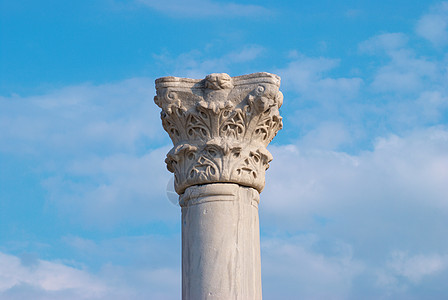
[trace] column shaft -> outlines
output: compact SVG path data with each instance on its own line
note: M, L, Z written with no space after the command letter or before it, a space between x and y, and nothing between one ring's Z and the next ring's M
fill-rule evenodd
M186 300L209 299L261 299L261 279L258 204L259 200L259 194L255 189L234 184L224 184L216 183L189 187L180 198L182 209L182 299Z

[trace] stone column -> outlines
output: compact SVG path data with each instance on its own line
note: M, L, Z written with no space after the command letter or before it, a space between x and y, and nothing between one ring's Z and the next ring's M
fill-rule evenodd
M278 108L282 105L283 96L279 89L280 77L266 72L234 77L221 73L209 75L203 80L173 77L164 77L156 80L157 97L153 100L162 109L161 116L163 127L168 133L174 145L167 155L166 161L168 170L174 173L176 191L180 196L179 202L182 209L182 300L210 299L261 299L261 282L258 208L259 194L265 186L265 172L272 158L266 147L282 127L282 123Z

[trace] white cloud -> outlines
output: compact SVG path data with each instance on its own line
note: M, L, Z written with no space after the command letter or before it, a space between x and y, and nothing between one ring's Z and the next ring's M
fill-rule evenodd
M290 61L285 68L273 70L283 78L281 88L286 97L282 110L289 110L284 117L285 130L295 138L301 137L301 146L312 147L329 147L339 149L352 144L364 134L362 115L369 113L366 100L361 97L364 85L364 79L357 77L336 76L340 60L323 57L309 57L292 50L289 54ZM325 136L329 139L319 139L320 146L316 144L315 135Z
M68 153L83 154L95 151L106 153L113 153L121 151L135 151L137 142L152 139L156 141L161 140L159 118L159 112L152 99L155 93L153 80L146 78L135 78L116 83L99 85L84 84L76 86L71 86L56 90L37 96L22 97L18 96L6 97L0 97L0 126L4 129L0 133L0 150L4 151L32 153L41 155L50 151L57 155L61 152Z
M431 8L430 12L422 16L418 22L416 26L416 32L417 34L431 42L434 46L439 47L446 46L448 43L448 2L441 2Z
M343 152L330 151L323 148L313 149L301 148L295 145L269 147L275 158L267 172L267 185L262 194L260 209L263 221L262 225L269 229L311 231L328 237L334 234L353 246L359 255L374 259L389 252L391 246L406 247L411 243L415 250L427 251L440 244L440 238L447 225L448 205L446 198L448 191L448 130L442 126L414 132L406 136L392 136L378 140L373 150L351 155ZM375 247L376 253L369 252L369 247ZM315 218L325 220L325 226ZM444 246L448 247L448 242L441 242ZM426 232L433 232L429 236Z
M443 62L421 56L410 48L408 37L400 33L378 35L358 46L367 54L386 55L388 61L375 66L369 88L377 95L371 99L361 92L367 79L333 75L340 63L338 59L308 57L292 52L290 64L276 71L283 77L282 91L299 93L299 101L285 99L285 107L290 104L298 112L284 111L285 123L291 120L309 126L296 144L270 147L275 159L267 173L267 186L260 205L262 230L269 232L293 233L291 238L263 236L263 270L265 295L275 298L278 285L284 287L285 297L294 298L299 293L305 298L350 298L357 285L373 287L375 279L384 288L421 284L425 279L446 274L446 255L448 244L445 240L448 210L447 194L448 170L448 131L444 125L425 129L426 122L440 124L446 119L448 103L444 82ZM87 84L60 89L41 96L0 98L0 118L0 150L10 153L31 155L37 159L36 169L47 177L43 181L50 197L49 203L65 219L95 227L145 223L156 220L173 222L178 219L178 210L164 198L166 183L171 175L166 171L163 161L169 141L160 124L159 112L152 100L154 92L152 79L139 78L98 86ZM93 264L98 258L100 271L93 273L56 262L42 261L26 265L17 263L17 257L5 255L10 272L5 274L3 297L22 299L31 293L34 299L100 297L107 299L178 298L180 266L163 263L179 258L180 252L172 253L173 245L152 238L116 239L101 241L69 236L64 239L79 262ZM201 78L208 73L233 70L238 65L255 61L265 50L262 46L252 45L211 59L207 52L193 51L174 58L162 55L157 58L175 75ZM61 274L61 290L50 290L56 281L51 278L45 284L37 280L33 272L39 268L42 279L48 270ZM379 136L371 150L366 145L357 145L355 153L343 152L340 147L357 141L364 133L369 141ZM180 5L172 11L184 9L181 3L169 2L166 6ZM316 104L312 109L301 107L306 101ZM375 127L385 127L385 133L378 135ZM404 130L396 130L396 123L405 123ZM20 277L27 278L25 284L12 280ZM364 123L372 122L370 129L361 128ZM410 97L396 97L396 93L406 94ZM376 96L382 93L388 94L385 99ZM308 236L296 232L312 232Z
M344 152L331 150L334 145L326 145L327 135L311 135L296 145L270 146L274 159L267 173L267 185L261 196L260 208L261 228L264 233L263 268L267 293L273 297L278 290L285 291L284 299L293 299L293 294L305 299L327 298L331 296L335 299L359 299L368 291L372 298L405 299L420 289L430 288L436 291L444 291L436 285L448 277L448 260L445 254L448 248L448 241L444 238L448 224L448 186L448 128L441 126L413 131L406 135L378 138L373 149L350 155Z
M318 237L311 235L298 235L285 238L266 238L262 239L262 263L264 294L264 298L275 299L347 299L351 291L352 287L353 281L359 273L363 271L363 264L353 259L350 246L342 244L335 244L336 247L334 255L330 255L317 252L315 248L319 241Z
M347 9L349 10L345 11L345 16L348 18L357 18L363 15L364 11L360 9Z
M408 39L406 35L402 33L385 33L378 35L374 36L363 42L359 44L359 48L361 52L373 53L385 51L391 51L395 50L400 49L406 46Z
M307 57L301 54L293 53L292 56L293 59L287 67L274 71L282 77L282 84L285 89L298 92L304 98L308 100L312 100L330 102L337 102L352 99L356 97L363 83L362 78L346 78L342 77L336 78L329 77L327 74L339 65L339 60L320 57L318 58Z
M440 91L424 91L419 97L416 101L416 105L421 108L421 117L429 121L437 121L443 118L444 114L448 107L448 99L447 95L443 95Z
M335 122L326 121L322 121L317 127L311 130L304 135L298 142L298 147L306 149L333 149L335 150L342 145L352 142L352 138L350 135L350 130L343 124Z
M392 251L388 259L380 266L371 268L375 278L375 286L391 298L403 298L407 298L418 290L418 286L422 285L430 288L424 297L431 298L437 298L437 292L432 296L429 290L438 291L444 291L437 287L441 278L442 282L446 281L448 262L448 255L442 255L434 253L425 255L419 254L410 255L407 251ZM428 283L434 281L434 284Z
M220 17L224 18L247 17L254 17L272 14L271 11L259 5L255 5L232 3L225 3L208 0L196 0L192 1L172 0L159 1L155 0L138 0L138 2L151 8L161 12L175 17L186 18L198 18Z
M188 77L200 79L205 77L207 74L219 72L229 72L233 69L231 68L244 63L250 62L261 56L265 49L258 45L247 45L239 49L219 56L213 55L211 59L207 50L201 51L196 50L185 53L173 58L165 54L155 56L156 60L170 69L170 73L180 77ZM240 75L242 74L231 74L233 76Z
M420 282L423 277L432 275L445 269L448 267L448 255L440 255L436 254L426 255L415 255L411 256L406 253L402 251L394 251L391 258L387 263L387 266L393 276L403 276L413 283L416 284Z
M133 265L134 267L171 268L178 268L180 261L180 232L175 234L170 235L166 234L161 234L134 236L126 236L104 239L89 239L78 236L69 235L62 238L63 244L69 247L71 252L70 257L82 261L87 261L99 266L112 262L121 265Z
M47 295L49 299L56 299L59 297L66 299L101 299L106 293L108 288L102 281L85 271L66 266L62 264L43 260L38 260L37 264L32 266L24 266L18 257L5 254L0 252L0 296L4 299L19 299L19 297L29 297L34 299L34 290ZM20 290L27 294L26 288L31 289L30 294L26 296Z
M166 194L167 183L172 175L166 170L164 159L169 147L163 147L142 156L138 156L122 154L99 158L80 158L70 162L66 165L61 167L54 175L44 180L43 184L49 193L49 205L56 208L62 216L80 222L86 226L112 227L123 222L134 225L158 220L171 221L176 222L178 216L174 212L176 208L168 200Z
M142 266L125 267L108 263L103 265L100 271L96 275L87 270L70 267L60 262L54 262L40 259L32 266L23 265L18 257L0 252L0 299L7 299L113 299L178 299L180 292L180 276L178 268Z
M43 95L24 97L17 96L0 98L0 125L3 129L0 133L0 151L8 153L19 158L25 155L34 161L33 169L48 192L46 209L57 208L57 215L88 226L114 226L121 222L137 224L151 220L174 219L176 214L171 214L174 207L166 198L165 190L171 174L165 169L164 158L168 148L169 138L163 131L160 120L159 109L152 100L155 92L153 80L144 78L135 78L112 84L94 85L86 84L59 89Z
M419 57L407 44L407 37L401 33L385 33L373 37L359 44L359 48L362 52L380 55L384 54L389 58L389 62L378 67L375 71L374 77L371 86L374 91L386 93L392 92L399 93L413 93L418 92L428 86L427 83L437 83L443 72L436 62L431 61L424 57Z
M336 150L365 148L376 136L384 136L391 132L402 134L426 126L432 126L445 121L448 110L448 102L446 58L422 55L413 48L407 35L400 33L383 33L375 36L359 44L358 48L361 53L373 56L363 72L362 77L354 77L336 73L340 60L323 57L309 57L292 50L289 55L290 62L285 67L274 71L282 76L282 89L286 96L284 109L294 110L284 117L285 129L295 127L289 133L293 132L294 138L301 138L300 147L323 147ZM324 135L328 138L315 139L314 135ZM309 143L314 140L314 145ZM318 140L320 145L315 144Z
M425 87L425 79L429 79L432 80L439 76L438 69L436 64L423 58L416 58L411 52L404 50L390 53L391 63L378 69L377 73L371 85L376 91L383 92L417 92Z

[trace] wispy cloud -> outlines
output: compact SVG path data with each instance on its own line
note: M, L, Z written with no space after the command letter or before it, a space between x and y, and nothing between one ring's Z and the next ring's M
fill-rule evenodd
M224 18L247 17L257 17L271 14L270 10L264 7L257 5L242 4L207 0L196 0L192 1L172 0L161 1L153 0L136 0L144 5L168 15L181 18L204 18L217 17Z
M345 16L348 18L357 18L363 15L364 11L361 9L349 9L345 11Z
M58 170L42 181L42 185L48 191L47 206L56 208L61 216L83 224L88 227L104 227L108 228L123 223L135 225L158 221L166 221L177 222L177 216L174 212L175 208L168 200L166 194L167 185L172 175L166 170L164 159L170 147L166 146L152 151L145 155L119 154L102 157L79 157L59 166Z
M335 237L352 246L357 258L370 268L379 263L384 263L391 250L411 251L409 255L431 252L435 249L447 249L448 242L441 241L448 212L448 202L446 201L448 176L448 130L444 127L417 131L402 137L392 136L378 140L374 149L353 156L343 152L320 149L312 150L294 145L270 147L275 159L267 173L268 184L262 194L260 209L263 228L268 231L279 232L312 232L322 239L329 242L333 241Z
M295 51L290 54L292 61L285 67L275 71L282 77L282 81L284 88L298 92L302 97L313 100L320 101L344 101L352 99L357 95L363 83L361 78L352 77L350 78L340 77L334 78L328 74L339 65L340 61L337 59L333 59L322 57L315 58L306 56Z
M255 60L261 56L265 50L264 48L258 45L245 45L239 49L220 55L210 55L209 51L205 50L202 51L196 50L181 54L175 57L168 54L155 55L156 60L166 68L169 69L170 73L182 77L202 78L207 74L219 72L230 72L235 66L248 63Z
M424 277L436 274L442 271L448 267L448 255L433 254L425 255L420 254L411 256L407 253L402 251L396 251L392 253L390 260L387 262L387 266L392 276L398 277L403 276L411 282L415 284L419 283Z
M70 299L90 299L97 298L101 299L107 292L107 286L99 279L85 271L66 266L62 264L43 260L37 260L35 264L31 266L23 265L18 257L11 255L4 254L0 252L0 295L9 299L22 299L26 298L41 299L55 299L59 298Z
M447 188L444 183L448 178L448 130L444 126L415 131L405 136L392 135L377 139L374 149L370 151L364 151L356 155L349 155L345 152L329 150L323 147L300 147L296 145L270 146L275 158L267 172L269 183L262 195L267 199L263 206L271 217L278 213L285 214L277 221L283 224L281 220L287 221L286 217L290 212L292 220L299 219L305 221L304 217L311 218L315 213L327 211L335 213L342 207L375 204L387 206L396 201L423 207L442 213L448 213L448 205L444 197ZM314 137L327 140L326 135ZM296 222L296 226L300 227L303 222ZM353 217L357 218L356 214L349 213ZM275 197L276 193L283 197ZM419 213L418 209L412 213Z
M441 2L431 8L429 12L421 17L416 26L416 33L429 41L436 47L442 47L448 45L448 2Z
M436 85L444 70L438 67L437 62L428 60L427 58L419 56L407 44L408 37L401 33L387 33L372 37L359 45L360 50L367 53L381 55L385 54L389 58L389 62L379 67L376 71L371 87L378 92L415 93L428 86L426 81Z
M446 87L446 61L423 55L412 44L413 38L402 33L387 33L374 36L359 45L360 53L374 57L368 68L358 75L343 74L344 61L338 58L308 56L294 51L277 70L283 79L282 88L286 95L283 110L286 130L298 132L288 144L270 146L274 159L267 173L267 185L261 196L261 213L264 289L266 297L278 298L279 286L284 298L365 298L366 291L371 292L371 298L407 298L417 286L428 289L448 278L446 223L448 212L447 191L448 173L448 93ZM54 217L92 228L116 228L119 224L144 225L154 221L174 224L178 219L178 210L165 198L165 188L171 174L166 171L163 160L170 143L160 124L159 111L151 99L154 94L153 79L135 78L105 85L82 84L28 97L13 96L0 98L0 151L18 159L32 156L35 170L46 192L47 206L55 209ZM69 253L57 261L0 254L0 296L13 299L38 298L160 299L178 299L180 286L179 236L168 241L151 237L118 237L100 240L72 234L61 238ZM155 57L167 69L167 75L201 78L211 72L249 71L269 49L258 45L247 45L230 52L192 51L178 55L163 54ZM147 1L145 5L174 16L193 16L212 17L231 12L235 6L208 1L198 1L202 8L173 1L164 3ZM443 45L444 31L432 38L424 28L418 33ZM233 14L243 16L251 6L233 4L246 10ZM355 151L343 150L346 144L356 144ZM84 264L95 266L95 270L84 268Z
M95 151L106 153L113 153L121 151L136 151L136 141L144 142L150 139L160 140L158 113L152 99L154 93L154 83L152 79L144 78L136 78L114 83L99 85L83 84L50 91L41 95L25 97L16 96L8 97L0 97L0 126L5 129L0 132L0 147L2 151L43 153L53 149L53 153L66 152L83 154Z
M351 292L353 281L363 270L362 263L353 258L352 251L349 245L340 243L335 245L334 253L330 256L316 251L316 247L320 242L317 236L310 234L305 234L301 235L296 235L284 238L278 237L265 238L262 240L263 276L263 283L265 292L264 296L267 298L293 299L298 297L302 299L324 299L328 298L337 299L347 299Z
M400 294L405 286L411 290L428 284L423 279L431 276L437 282L448 276L446 253L448 242L440 239L444 235L446 219L448 215L447 189L448 175L448 128L436 127L410 133L402 137L393 135L378 139L373 150L350 155L342 151L325 150L327 135L315 135L314 139L323 139L314 143L269 147L275 158L267 172L267 186L261 195L260 212L262 231L267 232L262 239L266 241L264 252L264 273L269 279L267 285L285 282L284 293L312 298L317 295L324 298L328 292L337 299L360 298L366 290L374 290L377 296L390 294L392 298ZM332 249L343 243L347 252L335 254ZM312 285L318 283L327 287L324 291ZM277 240L272 247L267 247L273 237ZM311 241L303 240L308 235L313 237ZM278 266L283 257L288 261ZM298 239L292 239L290 234L297 235ZM304 287L299 288L299 283L305 283ZM363 288L359 292L354 285ZM286 232L290 233L285 237L280 237ZM422 257L421 253L431 253ZM287 274L283 280L281 274Z
M180 270L166 267L143 266L130 268L112 264L104 264L99 272L95 274L86 270L68 266L64 263L38 259L32 266L24 265L19 257L0 252L0 298L5 299L84 299L110 299L114 300L125 299L178 299L180 293L178 279Z
M385 51L389 52L395 50L405 47L408 41L408 37L402 33L385 33L378 35L374 36L363 42L359 43L359 48L362 52L366 52L372 54Z
M170 175L164 165L164 158L168 149L169 139L164 134L160 123L158 107L153 103L154 83L152 79L136 78L116 83L95 86L88 84L63 88L39 96L0 98L0 124L3 129L0 133L0 151L15 156L19 159L24 155L35 161L34 170L39 174L42 185L48 192L46 207L57 209L59 215L89 226L114 226L121 222L130 222L136 224L167 217L172 206L166 198L165 191Z

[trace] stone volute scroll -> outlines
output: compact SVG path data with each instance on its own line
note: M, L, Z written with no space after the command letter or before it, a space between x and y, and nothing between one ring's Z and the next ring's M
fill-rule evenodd
M280 79L277 75L262 72L242 76L232 77L224 73L211 74L202 80L174 77L163 77L156 80L157 94L153 100L162 109L161 116L163 127L168 133L174 145L167 155L166 162L168 170L175 174L175 191L181 195L190 186L214 183L233 183L256 189L259 193L263 190L265 183L265 173L273 157L266 148L276 134L282 127L282 118L278 113L283 101L283 96L279 89Z

